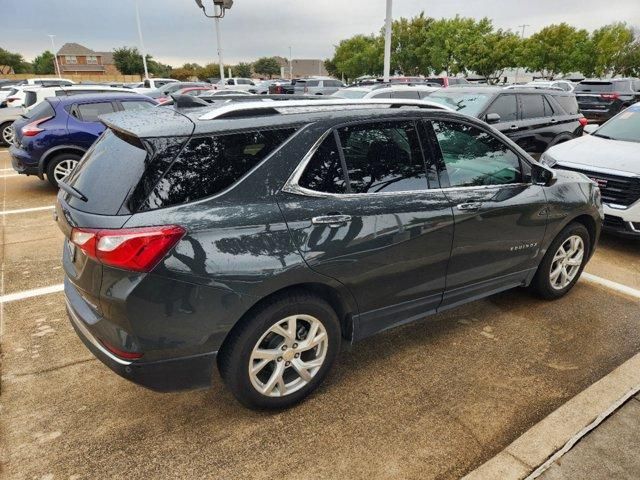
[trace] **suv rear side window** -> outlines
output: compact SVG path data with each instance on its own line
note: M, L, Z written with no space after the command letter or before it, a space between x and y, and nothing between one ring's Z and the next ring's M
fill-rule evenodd
M501 122L517 121L517 104L516 95L512 94L506 94L504 95L500 95L492 104L487 111L487 114L496 113L501 116L499 117Z
M26 91L25 94L25 99L23 103L24 107L29 107L33 105L37 102L37 96L36 92L30 91Z
M344 127L338 130L346 164L350 193L368 193L423 190L427 189L426 171L415 124L410 121L381 122Z
M201 199L218 193L233 185L261 161L278 148L288 137L294 133L296 129L283 129L279 130L255 131L215 136L198 137L190 140L168 170L152 190L139 210L149 210L182 204Z
M331 132L316 151L310 160L298 183L302 187L321 192L339 194L347 193L346 183L346 179L340 158L337 144L335 139L335 135Z
M502 142L490 134L470 125L452 122L439 121L432 123L434 128L448 175L451 187L460 187L498 185L517 183L522 181L521 165L518 156Z
M32 109L25 114L26 118L34 121L49 117L54 117L55 113L54 109L48 101L43 101Z
M98 116L100 115L115 112L112 103L108 102L101 102L99 103L79 104L77 107L81 120L87 122L94 122L98 121Z
M551 106L545 105L546 101L542 95L538 94L522 94L520 96L522 112L522 118L523 120L535 118L541 118L552 114Z
M560 105L567 115L575 115L579 113L579 106L575 95L554 95L553 97Z

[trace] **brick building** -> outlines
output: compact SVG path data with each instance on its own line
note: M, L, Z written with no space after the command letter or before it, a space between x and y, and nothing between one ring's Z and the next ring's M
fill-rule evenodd
M97 52L77 43L65 43L56 54L62 75L84 74L87 75L121 75L114 63L112 52Z

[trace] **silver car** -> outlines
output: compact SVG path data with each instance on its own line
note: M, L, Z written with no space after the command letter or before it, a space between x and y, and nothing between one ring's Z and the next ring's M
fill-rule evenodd
M344 83L338 80L327 77L312 77L310 78L298 79L294 86L294 94L315 95L331 95L341 88L345 87Z
M21 117L26 110L22 107L9 107L0 109L0 146L8 146L13 142L14 134L12 125L14 121Z

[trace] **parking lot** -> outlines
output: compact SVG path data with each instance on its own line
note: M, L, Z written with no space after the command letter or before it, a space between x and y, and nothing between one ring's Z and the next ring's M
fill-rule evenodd
M47 183L14 174L5 148L0 153L2 248L0 331L2 338L1 472L5 478L79 479L84 478L238 478L458 478L489 459L539 420L640 351L640 312L638 300L598 283L599 278L640 290L640 243L605 236L586 271L593 276L582 280L568 296L551 303L538 300L524 290L511 291L432 317L430 321L402 327L369 339L342 353L327 382L303 404L279 413L256 413L240 407L217 378L211 390L159 395L132 384L112 373L85 349L68 322L60 286L63 276L59 260L62 236L51 216L56 193ZM30 297L29 290L50 287L55 292Z

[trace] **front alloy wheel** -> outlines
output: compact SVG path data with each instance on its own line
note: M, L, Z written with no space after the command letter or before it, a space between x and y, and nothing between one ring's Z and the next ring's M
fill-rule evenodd
M14 130L10 122L0 127L0 133L1 143L7 146L11 145L14 140Z
M549 279L552 287L557 290L561 290L567 287L571 283L578 273L583 262L585 251L584 243L581 237L577 235L572 235L563 242L555 253L551 266Z
M253 349L249 363L249 372L251 383L256 390L263 395L274 397L282 397L298 391L310 382L323 365L326 356L328 344L327 332L321 322L315 317L308 315L293 315L275 323L260 338Z
M56 182L63 180L66 176L70 174L73 169L77 166L79 160L71 159L64 159L55 165L53 172Z

